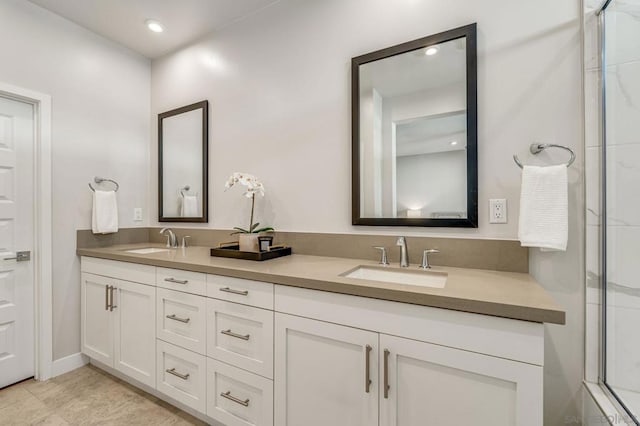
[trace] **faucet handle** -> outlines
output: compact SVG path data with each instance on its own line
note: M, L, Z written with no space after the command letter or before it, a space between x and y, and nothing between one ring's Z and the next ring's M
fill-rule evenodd
M188 244L187 239L191 238L191 236L187 235L185 236L183 236L182 241L181 247L184 248L188 247Z
M420 267L422 269L430 269L431 267L428 260L428 255L434 253L440 253L440 251L436 249L425 249L423 252L422 263Z
M387 255L387 251L386 247L378 246L373 246L374 249L377 249L381 251L381 259L379 263L380 264L386 266L390 265L389 264Z

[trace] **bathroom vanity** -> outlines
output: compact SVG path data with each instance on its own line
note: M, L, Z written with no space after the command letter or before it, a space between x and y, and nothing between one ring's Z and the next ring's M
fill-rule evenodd
M206 246L150 252L148 244L79 250L82 274L82 350L95 364L164 399L205 419L230 426L397 425L453 424L542 426L543 420L544 323L564 324L564 312L528 274L452 268L434 268L434 273L445 279L443 288L379 281L345 275L363 266L376 268L373 261L315 256L294 255L265 262L210 257Z

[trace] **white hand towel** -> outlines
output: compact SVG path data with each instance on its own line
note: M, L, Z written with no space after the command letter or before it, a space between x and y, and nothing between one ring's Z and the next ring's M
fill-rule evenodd
M196 217L200 216L198 209L198 200L196 195L185 194L182 198L181 213L181 217Z
M518 237L522 246L531 247L539 247L544 251L558 250L565 251L567 246L568 238L568 190L567 169L566 164L548 167L524 166L522 174L522 180Z
M101 234L114 233L118 231L118 212L116 195L116 191L104 191L95 189L93 196L93 204L92 227L93 234Z

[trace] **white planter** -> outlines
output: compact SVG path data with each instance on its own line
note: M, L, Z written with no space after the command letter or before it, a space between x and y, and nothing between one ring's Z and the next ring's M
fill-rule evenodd
M259 242L258 240L259 234L239 234L239 250L249 252L259 252Z

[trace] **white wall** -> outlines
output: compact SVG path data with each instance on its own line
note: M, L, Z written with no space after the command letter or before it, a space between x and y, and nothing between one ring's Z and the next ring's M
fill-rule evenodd
M152 64L152 123L158 113L205 98L211 102L210 173L211 222L205 226L228 229L239 224L250 208L239 192L223 192L223 182L233 170L255 173L266 183L266 197L258 202L257 211L259 222L287 231L388 233L398 235L447 235L486 238L516 239L521 170L514 165L511 155L516 154L527 163L547 164L566 160L561 152L547 152L534 159L527 151L533 141L561 143L577 150L579 159L570 170L571 240L567 254L531 254L532 272L567 310L568 326L547 326L547 375L545 385L545 424L563 424L565 416L579 415L579 388L582 378L583 344L583 235L581 69L581 1L450 0L446 2L433 0L283 0L270 7ZM350 57L474 22L478 27L479 228L468 230L352 227L351 223L350 82ZM503 225L488 224L488 202L489 198L508 198L509 224ZM150 196L154 207L156 184L153 171ZM152 169L158 156L152 143Z
M118 195L121 228L144 224L132 222L134 207L147 207L148 185L150 71L149 61L76 25L23 0L1 0L0 5L0 51L2 55L0 81L52 95L53 225L53 328L54 360L80 351L80 298L79 261L75 254L76 228L90 228L91 194L87 184L96 175L112 178L121 183Z

